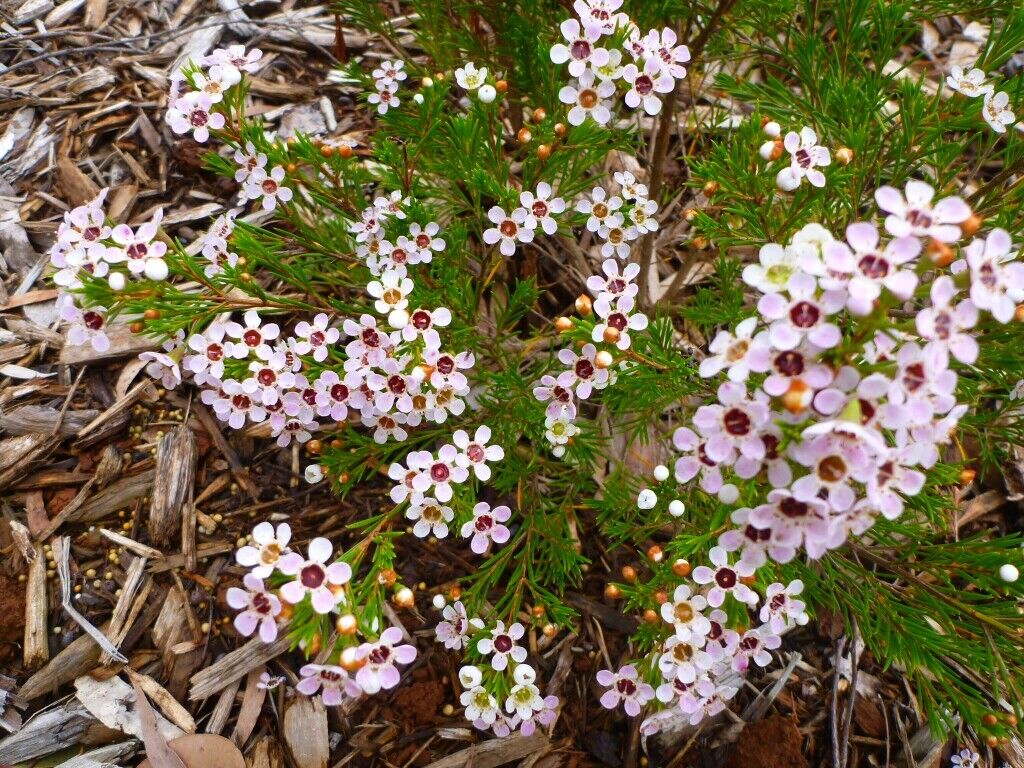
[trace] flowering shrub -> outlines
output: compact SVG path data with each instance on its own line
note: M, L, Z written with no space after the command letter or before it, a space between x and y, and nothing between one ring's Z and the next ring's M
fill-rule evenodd
M239 634L270 642L283 632L310 657L296 689L330 705L395 687L418 653L385 606L412 607L417 596L400 578L395 544L403 535L446 542L473 564L435 596L437 641L464 659L459 675L466 719L497 736L553 723L561 702L543 693L527 634L540 629L544 646L571 624L577 609L565 598L599 554L583 550L583 528L627 552L645 551L604 594L643 619L623 660L595 676L601 705L641 717L645 735L679 719L694 724L727 708L750 672L775 664L787 634L824 611L840 616L881 662L903 665L935 729L948 730L961 718L984 737L1002 738L1016 721L1004 703L1024 680L1019 644L1019 538L985 534L961 539L951 517L953 489L1001 462L1021 432L1015 393L1024 353L1018 341L1024 267L1017 259L1010 171L962 179L949 161L980 143L1010 166L1020 155L1009 98L989 76L1014 48L995 37L981 69L951 68L944 105L882 68L930 9L918 4L877 4L834 16L830 4L763 55L792 79L748 78L720 64L734 18L769 31L793 9L727 1L690 13L678 36L671 7L610 0L575 0L573 17L539 35L533 23L562 7L533 1L505 19L485 45L471 16L417 32L420 53L409 56L375 3L346 4L346 11L404 57L347 64L333 79L358 88L377 128L367 143L275 136L246 114L247 74L259 70L259 50L222 49L186 66L174 82L166 118L172 131L209 145L208 167L238 184L237 204L191 244L163 236L160 213L136 229L106 221L104 196L68 214L51 255L70 341L107 349L106 325L118 316L165 345L143 356L164 387L191 386L225 425L316 456L304 475L345 495L358 483L376 491L380 509L355 523L344 541L319 538L297 547L288 524L259 523L235 556L247 575L227 596ZM665 164L689 67L697 67L726 94L759 105L760 115L695 126L701 148L687 160L693 193L665 188ZM862 86L811 99L814 89L838 88L855 61ZM681 298L696 261L704 263L707 283ZM649 165L626 161L650 137ZM839 32L826 48L819 33L826 22Z

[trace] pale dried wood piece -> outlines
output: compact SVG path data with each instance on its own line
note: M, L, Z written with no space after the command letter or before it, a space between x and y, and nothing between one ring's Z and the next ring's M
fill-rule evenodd
M282 725L282 735L297 768L327 768L329 761L329 748L327 714L320 697L296 696L287 706L284 713ZM459 766L467 765L460 762Z
M102 528L98 530L102 536L137 555L141 558L155 559L156 558L163 558L163 553L159 550L140 543L126 536L107 529Z
M47 27L51 28L60 26L81 8L85 4L85 0L67 0L54 8L45 18L44 23Z
M155 470L150 469L134 475L125 476L114 482L102 490L97 492L81 506L72 522L91 522L103 519L110 514L126 507L131 502L146 495L152 486L155 478Z
M60 443L60 438L49 434L32 434L6 439L0 442L0 490L4 490L10 485L19 480L32 469L34 464L47 456Z
M143 763L153 768L186 768L182 759L168 745L169 738L163 733L160 727L161 718L153 709L139 685L133 682L136 699L134 708L137 712L141 730L141 736L145 746L147 758Z
M6 311L20 307L52 300L58 296L59 292L57 289L37 289L39 290L30 291L11 297L0 307L0 311Z
M49 661L48 634L48 615L46 561L41 545L34 545L35 555L29 563L29 567L25 597L25 618L23 656L25 666L32 668Z
M143 726L140 719L138 696L132 686L116 675L105 680L98 680L85 674L74 681L76 691L75 696L90 713L107 727L138 738L142 738ZM155 726L164 739L172 739L184 734L179 727L155 712Z
M83 24L90 29L98 29L105 20L107 13L107 0L87 0L86 9Z
M226 687L220 694L205 728L206 733L221 735L226 726L235 702L236 696L242 682L238 679Z
M81 171L73 160L66 156L59 159L56 163L58 182L65 195L73 206L82 205L94 199L101 191L94 181Z
M162 225L166 227L178 224L187 223L204 220L219 214L225 210L225 206L218 203L207 203L205 204L169 213L162 219Z
M77 756L59 764L55 768L119 768L123 760L131 757L138 750L138 741L131 740L116 744L106 745Z
M14 765L35 760L79 743L87 732L97 724L96 720L80 702L72 698L59 707L45 710L29 720L20 731L0 741L0 765Z
M45 14L49 13L53 7L53 0L25 0L11 16L13 23L17 26L22 26Z
M280 745L276 739L266 735L258 741L247 761L248 768L284 768L284 757Z
M252 734L267 694L267 690L258 685L261 674L265 671L265 667L260 667L250 671L247 677L245 691L231 738L234 743L241 748Z
M17 694L15 680L0 674L0 727L10 733L16 733L22 727L22 719L20 711L27 707L28 702Z
M90 345L75 346L66 344L61 351L59 362L65 365L76 365L101 361L127 356L134 356L143 351L150 351L157 348L157 342L143 334L132 333L126 324L120 323L110 323L105 330L112 346L105 352L98 352Z
M0 245L3 251L3 257L10 268L20 275L26 273L37 260L38 256L29 240L18 211L16 208L7 210L0 209ZM7 303L6 290L3 303Z
M470 765L474 768L494 768L545 750L549 747L550 742L547 736L540 732L536 732L530 736L515 735L500 739L495 739L479 743L429 764L426 768L466 768Z
M201 561L211 557L233 551L235 547L233 543L224 542L220 543L207 543L198 546L196 550L197 560ZM162 560L153 562L150 567L150 572L155 574L183 567L185 563L184 555L179 554L164 557Z
M156 474L151 496L151 504L146 524L149 537L157 546L166 545L175 529L182 528L182 549L186 556L186 568L195 568L195 558L194 523L188 536L192 546L186 547L186 530L192 514L186 507L191 508L196 463L198 458L194 435L187 426L181 425L168 432L159 442L156 455Z
M252 670L265 664L288 650L290 644L285 631L281 627L279 636L273 643L266 643L256 636L238 649L227 654L216 662L192 676L189 698L194 701L205 699L221 690L229 684L242 678Z
M28 342L42 342L55 349L60 349L63 344L63 336L59 333L28 319L24 319L9 315L4 318L7 328L20 340Z
M127 659L107 638L102 631L89 622L77 609L72 600L72 582L70 574L70 537L60 536L53 539L51 544L52 552L61 588L61 604L66 614L86 633L96 642L100 649L110 655L113 659L122 663L127 663Z
M129 628L127 621L137 592L141 585L145 576L146 558L142 557L136 557L127 569L125 580L110 620L106 635L115 647L119 647ZM100 658L101 664L110 665L114 660L105 652ZM144 591L148 593L148 586Z
M109 444L103 450L99 461L96 466L94 473L97 488L102 488L106 486L111 482L119 477L123 468L124 461L121 453L117 446L113 444Z
M115 418L132 407L138 399L144 396L151 397L156 396L156 387L147 379L140 382L109 408L105 409L98 417L79 430L77 437L81 439L107 422Z
M126 671L132 683L142 689L146 694L157 706L165 717L187 734L196 733L196 724L190 713L163 687L156 681L143 673L134 671L129 667Z
M98 662L101 651L88 635L82 635L61 651L45 666L28 679L20 690L20 694L24 699L31 701L49 692L95 668ZM100 629L105 629L107 625L103 625Z
M66 91L77 96L99 89L108 87L115 82L115 74L109 69L101 65L92 67L76 77L70 79L63 86Z

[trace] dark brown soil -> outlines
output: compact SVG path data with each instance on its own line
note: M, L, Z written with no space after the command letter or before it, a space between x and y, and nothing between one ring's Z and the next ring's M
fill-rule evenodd
M796 724L788 718L776 716L746 725L741 734L726 763L724 768L807 768L808 764L802 752L802 737Z

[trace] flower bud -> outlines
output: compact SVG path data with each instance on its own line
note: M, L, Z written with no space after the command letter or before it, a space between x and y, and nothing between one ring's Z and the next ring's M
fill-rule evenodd
M518 143L522 145L530 142L532 138L532 133L528 127L524 126L525 127L520 128L517 134L517 139Z
M611 326L607 326L604 331L603 335L603 339L606 343L613 344L618 342L621 336L621 335L618 329Z
M605 369L609 367L613 364L614 360L611 354L604 350L600 350L595 356L594 363L596 368L601 369Z
M356 617L352 614L342 614L336 621L336 628L339 634L344 635L352 635L357 631L358 625Z
M290 162L285 165L287 173L291 175L296 173L298 169L298 165L294 162Z
M972 237L978 232L983 222L982 218L976 214L972 213L965 221L960 224L961 231L965 237Z
M563 123L556 123L553 130L556 136L560 138L564 138L567 134L567 126Z
M345 159L351 158L354 154L354 150L350 145L344 144L339 147L338 152L339 156Z
M377 577L378 583L386 587L391 587L397 582L397 574L393 569L387 568L389 569L384 569L379 572Z
M654 467L653 474L654 478L659 482L664 482L669 478L670 472L667 466L660 464Z
M413 591L407 587L403 587L394 595L394 601L397 606L404 609L408 609L414 607L415 601Z
M800 185L800 177L796 175L790 167L781 169L776 177L776 185L782 192L791 192L797 189Z
M619 600L622 596L622 592L615 584L608 584L604 590L604 597L610 600Z
M976 476L976 471L971 468L966 468L961 471L959 476L960 482L964 484L968 484L973 482Z
M365 663L365 659L358 658L355 646L349 646L344 649L340 656L340 664L347 672L357 672Z
M491 103L496 99L497 95L496 89L493 86L486 84L478 88L477 95L480 101L487 104Z
M318 439L313 439L305 444L305 449L308 454L315 455L319 455L322 451L322 442Z
M782 402L787 411L795 415L802 413L810 404L813 398L813 390L804 382L800 379L793 379L786 393L782 397Z
M432 603L434 607L438 610L442 610L447 604L447 600L443 594L438 593L434 595L432 599Z
M854 157L854 151L847 147L841 147L836 150L835 156L837 161L842 165L849 165L852 161Z
M158 319L162 316L159 310L154 308L149 308L143 313L143 317L148 320L153 320Z
M669 597L668 593L664 590L659 590L654 593L654 598L657 603L661 605L668 602Z
M691 222L695 220L699 214L698 210L694 208L689 208L684 211L683 216L687 222Z
M932 239L927 247L927 253L929 258L934 265L941 268L944 268L950 265L954 259L954 252L950 246L937 240Z
M146 259L144 269L144 273L147 278L154 281L163 281L168 277L169 271L167 264L163 259L157 258Z
M506 93L508 90L508 83L505 79L501 79L495 82L495 86L496 90L500 93Z
M413 95L413 101L418 104L424 104L424 97L421 93L417 93Z
M668 510L671 515L675 517L681 517L685 512L685 505L680 499L674 499L669 503Z
M534 605L531 609L531 614L536 617L541 617L545 615L546 611L545 606L541 605Z
M707 238L699 235L691 238L691 244L695 250L704 250L709 245Z
M536 155L539 160L543 162L547 160L550 156L552 152L551 145L547 144L542 144L537 147L536 151Z
M1014 317L1017 322L1024 322L1024 304L1018 305L1015 309Z
M649 510L654 508L657 503L657 495L652 489L643 489L639 494L637 500L637 507L642 510Z
M702 190L704 195L710 198L717 192L719 188L719 182L712 180L705 183Z
M982 719L983 724L990 727L997 725L998 719L995 715L991 713L987 713Z
M573 324L571 319L563 316L556 319L554 325L556 330L561 333L567 332L573 328Z
M124 274L119 272L111 272L107 279L108 284L113 291L120 291L124 289L126 283Z
M776 145L775 141L767 141L762 144L759 149L759 154L762 159L766 161L772 161L778 158L779 155L776 152Z
M680 558L673 562L672 567L673 574L679 577L684 577L689 575L692 569L690 564L686 559Z
M589 296L582 294L575 299L575 308L578 313L583 316L589 316L592 312L592 301Z
M658 613L651 608L645 610L643 616L645 623L651 624L655 624L659 621L660 617Z
M534 123L539 123L543 121L546 117L546 111L543 107L539 107L534 109L532 113L532 119Z
M766 136L773 139L779 137L781 133L781 127L779 123L764 117L766 118L762 118L762 129Z
M1019 571L1017 567L1010 563L1006 563L999 567L999 576L1004 582L1013 583L1017 581L1019 577Z
M550 623L548 623L543 626L542 632L545 637L551 638L555 637L557 633L557 629L555 625Z
M634 567L627 565L622 567L621 573L623 578L627 583L634 584L637 580L637 573Z
M434 84L433 78L427 76L421 79L421 85L426 88L432 87Z

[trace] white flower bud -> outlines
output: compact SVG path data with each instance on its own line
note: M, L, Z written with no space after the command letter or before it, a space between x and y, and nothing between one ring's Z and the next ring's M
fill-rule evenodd
M803 626L807 625L809 621L809 615L805 613L801 613L796 616L795 619L796 624Z
M717 496L720 501L725 504L732 504L738 499L739 495L738 488L732 484L726 484L719 490Z
M668 510L671 515L675 517L681 517L685 512L685 505L680 499L674 499L669 503Z
M477 93L477 95L481 102L486 103L490 103L494 101L497 96L497 92L495 88L489 84L485 84L480 87Z
M766 136L773 139L778 137L781 133L781 127L779 123L775 121L770 121L763 126L763 130Z
M1012 583L1017 581L1019 577L1019 570L1013 565L1008 563L1001 566L999 570L999 575L1002 580L1009 583Z
M521 685L525 685L532 684L536 679L536 673L530 665L526 664L520 664L515 667L513 674L515 682Z
M434 607L438 610L442 610L446 606L447 602L443 594L437 593L432 599L432 603Z
M791 192L797 189L800 185L801 180L799 176L795 173L790 166L781 170L776 177L776 184L779 189L785 192Z
M458 676L460 683L465 689L469 689L479 685L482 679L482 675L480 669L475 666L468 665L462 667L459 671Z
M161 259L147 259L144 269L144 273L148 279L156 281L162 281L168 277L169 271L166 262Z
M422 83L423 87L430 87L434 85L434 79L428 76L422 79Z
M668 468L664 465L659 464L654 468L653 473L654 479L662 483L668 479L670 473Z
M113 291L120 291L124 289L125 285L125 277L123 273L117 272L111 272L108 277L108 284Z
M319 483L323 478L323 472L321 466L318 464L312 464L307 466L304 472L304 476L306 481L311 484Z
M643 489L640 493L637 499L637 507L642 510L648 510L653 508L657 503L657 496L654 491L647 489Z
M395 309L388 315L388 322L391 327L397 329L405 328L409 320L409 313L403 309Z
M424 98L422 94L418 93L416 93L413 97L414 102L418 104L423 104L424 102Z
M759 154L763 160L768 161L772 160L772 155L775 149L775 145L774 141L767 141L762 144L759 149Z

